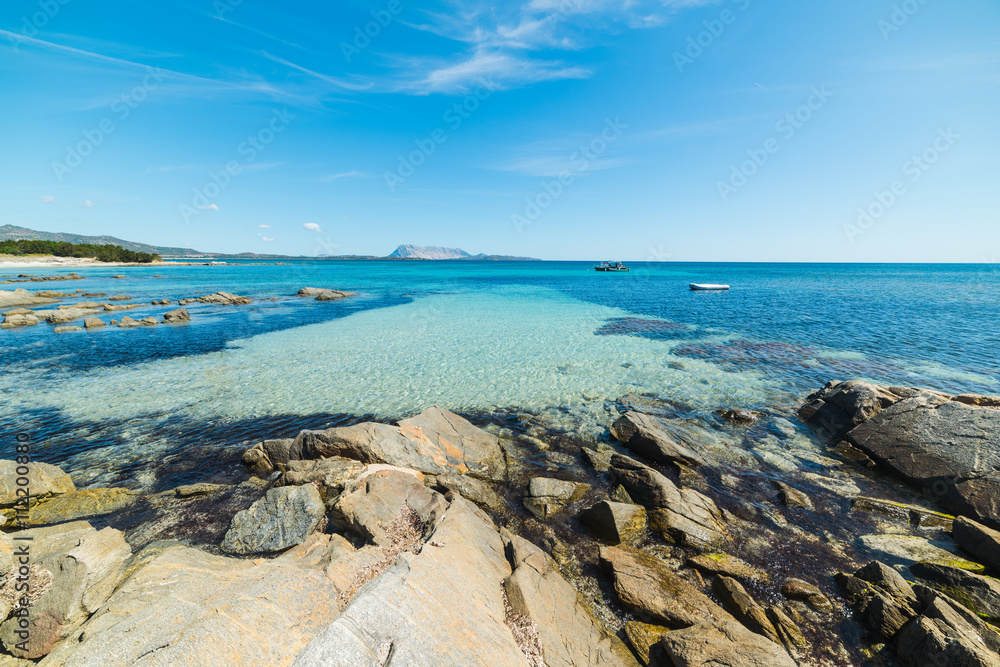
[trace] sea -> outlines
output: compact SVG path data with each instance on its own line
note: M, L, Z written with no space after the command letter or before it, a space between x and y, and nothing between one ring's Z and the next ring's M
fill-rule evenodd
M70 470L79 487L118 485L149 492L207 478L238 466L240 451L262 439L293 436L301 430L376 420L395 421L437 404L497 430L532 421L589 442L608 438L608 427L621 412L620 398L630 394L682 406L687 418L711 421L723 409L749 409L779 415L799 439L814 438L793 416L805 397L831 380L862 379L890 385L923 386L951 393L1000 394L1000 265L632 263L630 273L596 273L593 262L383 261L292 260L283 264L173 265L63 269L0 269L0 280L78 271L85 280L2 285L104 295L62 300L66 303L129 296L134 304L169 298L174 304L103 314L102 318L160 316L182 299L224 291L252 297L250 306L190 304L191 323L125 330L114 327L56 335L49 324L0 332L0 434L12 452L16 433L30 436L35 458ZM295 296L303 286L350 290L358 295L328 303ZM726 292L691 292L690 282L730 284Z

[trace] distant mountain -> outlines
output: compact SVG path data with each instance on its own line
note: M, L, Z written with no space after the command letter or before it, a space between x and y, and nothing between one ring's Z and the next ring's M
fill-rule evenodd
M141 243L132 242L110 236L90 236L66 233L56 233L44 232L11 225L0 226L0 241L9 240L41 240L79 244L116 245L132 251L158 254L162 257L170 256L175 257L196 257L209 255L198 251L187 248L155 246Z
M462 249L431 246L417 246L405 244L397 247L387 258L396 259L456 260L485 260L508 261L538 261L534 258L500 255L489 255L481 253L476 255L472 255Z
M428 246L399 245L387 258L410 258L435 260L454 259L465 259L470 257L469 253L459 249Z

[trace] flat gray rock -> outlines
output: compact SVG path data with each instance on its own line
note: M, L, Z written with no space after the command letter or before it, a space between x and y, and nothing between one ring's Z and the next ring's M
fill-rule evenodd
M325 509L321 496L315 486L309 484L302 486L289 486L272 488L249 508L236 514L221 545L224 552L236 554L271 553L281 551L302 543L316 528L325 515Z

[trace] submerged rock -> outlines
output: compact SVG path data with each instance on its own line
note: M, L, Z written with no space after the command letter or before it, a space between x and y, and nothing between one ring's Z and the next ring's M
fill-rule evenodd
M108 514L132 506L140 499L139 495L121 488L95 488L75 491L56 496L33 507L27 517L26 524L35 526L51 524Z
M273 488L249 508L236 514L221 545L222 551L235 554L270 553L281 551L300 544L314 531L325 516L325 508L318 490L312 485Z

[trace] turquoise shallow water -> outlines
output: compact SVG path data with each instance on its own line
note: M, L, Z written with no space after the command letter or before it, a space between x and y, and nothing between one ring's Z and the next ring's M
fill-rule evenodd
M255 438L291 435L299 429L353 421L365 415L394 420L435 404L470 415L520 410L541 414L564 430L599 439L617 414L614 399L628 392L651 394L683 403L696 414L734 406L785 410L830 379L863 378L887 383L930 386L949 391L1000 392L996 323L1000 321L999 270L993 266L905 266L641 264L628 274L598 274L586 263L373 262L304 262L291 266L175 266L85 270L83 281L26 284L30 288L127 294L136 302L201 295L222 290L254 297L251 306L193 305L191 325L55 335L49 325L0 333L0 429L33 433L42 459L66 465L85 483L124 483L148 488L165 482L155 469L164 461L175 461L177 472L194 478L218 448L233 452ZM293 296L304 285L359 291L358 298L322 303ZM691 293L686 287L691 281L731 283L729 293ZM129 314L136 318L170 309L150 306Z

